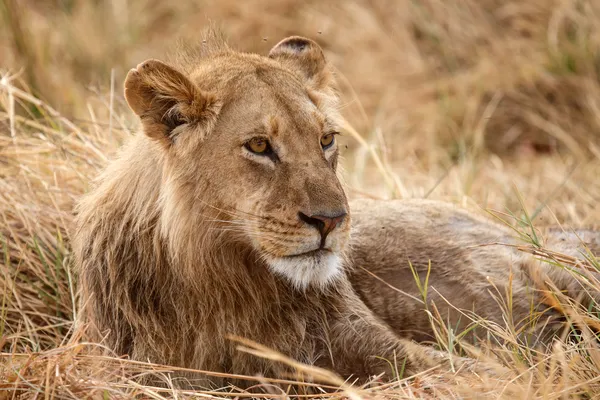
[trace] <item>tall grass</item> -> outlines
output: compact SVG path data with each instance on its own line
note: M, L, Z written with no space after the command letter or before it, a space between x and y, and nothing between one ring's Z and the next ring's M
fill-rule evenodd
M73 204L123 141L139 127L121 97L121 82L127 69L149 57L162 58L176 36L192 38L209 19L218 22L238 48L264 53L286 34L303 34L319 40L336 68L349 124L343 135L343 163L351 196L436 198L450 201L483 215L485 209L515 228L515 235L524 241L520 248L576 275L587 290L600 290L600 284L585 271L599 267L597 258L585 253L577 260L544 248L544 229L550 225L599 227L600 214L600 3L592 0L550 1L455 0L316 2L271 1L267 0L171 3L149 0L46 1L4 0L0 3L0 288L0 398L141 398L251 397L245 387L191 392L140 385L134 378L146 374L161 376L168 383L173 368L101 355L101 345L86 342L85 327L75 326L77 290L69 246ZM506 377L495 379L434 371L407 379L398 365L397 379L357 388L330 373L298 364L254 343L240 343L241 351L289 362L302 375L312 375L323 390L319 397L458 398L511 398L530 399L595 398L600 396L600 359L596 336L600 326L600 317L594 308L582 309L549 285L547 302L567 316L569 330L551 348L541 349L519 343L510 315L511 293L496 293L507 322L501 327L464 310L469 327L485 328L506 340L502 347L492 342L475 348L466 341L467 331L458 331L441 317L434 305L427 308L439 348L483 358L508 369ZM269 380L257 377L255 389L265 398L302 395L303 391L284 393ZM414 281L425 303L431 282Z

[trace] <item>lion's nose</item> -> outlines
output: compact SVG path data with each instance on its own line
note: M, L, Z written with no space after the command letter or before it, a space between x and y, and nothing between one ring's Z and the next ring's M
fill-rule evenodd
M335 229L338 225L342 223L347 214L346 212L337 213L336 215L332 216L317 215L313 215L309 216L299 211L299 218L304 222L310 225L315 227L319 232L321 236L321 247L323 247L328 234Z

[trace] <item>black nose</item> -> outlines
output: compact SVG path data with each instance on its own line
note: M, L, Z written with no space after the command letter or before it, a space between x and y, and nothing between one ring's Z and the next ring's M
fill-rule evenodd
M325 241L329 233L335 229L338 225L342 223L347 214L345 211L334 216L314 215L309 216L301 212L298 213L300 220L306 223L317 228L321 236L321 247L324 247Z

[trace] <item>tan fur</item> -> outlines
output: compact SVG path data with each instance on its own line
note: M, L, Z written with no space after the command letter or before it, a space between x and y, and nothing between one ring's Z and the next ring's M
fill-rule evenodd
M199 57L188 57L176 67L151 59L130 72L125 83L127 101L142 121L144 133L132 139L79 204L74 247L87 319L99 329L110 349L135 359L199 369L251 375L285 376L285 366L239 352L227 336L231 334L254 340L303 362L329 368L345 376L365 377L390 370L386 360L405 360L408 374L448 362L446 356L411 342L407 338L426 338L410 332L427 331L428 323L419 307L382 287L359 267L364 267L413 293L412 275L405 270L410 259L420 272L430 257L433 261L436 281L451 300L463 300L459 306L474 307L495 319L500 311L486 296L484 274L504 279L511 260L519 257L508 250L465 249L464 245L509 236L506 231L434 202L356 203L351 208L356 213L351 244L349 215L325 238L323 251L298 255L316 249L322 241L316 228L299 218L299 211L307 215L342 215L350 210L337 174L337 148L321 149L321 135L339 130L338 104L333 89L333 79L319 45L307 39L292 37L277 44L267 57L230 51L226 46L214 46ZM258 135L269 137L278 157L253 156L244 149L244 141ZM456 296L455 285L469 286L468 297ZM468 360L454 360L457 366Z
M573 273L539 260L513 246L524 244L515 239L515 232L506 227L472 215L449 204L421 199L417 200L383 201L361 200L353 202L352 267L349 277L353 286L367 306L399 335L419 341L436 341L428 316L423 310L434 303L443 319L459 332L472 322L469 310L503 328L511 318L517 330L523 329L521 338L531 343L545 343L562 330L564 320L560 314L550 309L544 299L544 289L549 289L551 283L574 299L580 299L586 307L590 298L600 301L600 294L591 292L575 278ZM548 232L544 247L584 260L588 248L595 254L600 254L600 234L594 231L564 232L555 230ZM423 304L412 270L417 271L420 281L425 282L429 269L427 305ZM512 292L512 312L510 318L503 312ZM531 318L532 310L541 315L537 321ZM484 331L472 330L473 334L487 335ZM592 274L596 280L599 274Z

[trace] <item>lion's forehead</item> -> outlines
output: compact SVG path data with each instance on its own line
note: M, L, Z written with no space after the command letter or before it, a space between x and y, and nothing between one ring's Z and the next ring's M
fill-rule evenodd
M191 73L191 78L203 89L214 91L223 91L230 96L235 96L243 92L258 81L274 86L281 90L302 90L304 86L302 79L295 73L283 67L278 63L266 57L252 54L234 53L228 53L217 57L209 59L198 65Z
M298 74L283 67L269 58L255 55L234 53L214 59L198 68L193 75L193 79L202 87L217 93L223 101L223 119L234 125L242 125L246 128L251 129L266 121L278 120L280 128L305 132L321 131L325 127L335 130L341 119L337 105L337 99L312 91Z
M260 81L248 79L252 83L237 96L224 104L221 111L222 115L220 127L227 130L232 130L238 133L243 134L262 128L266 133L276 136L284 136L291 133L295 136L318 135L327 130L335 130L337 116L320 109L311 99L306 91L288 91L280 90Z

